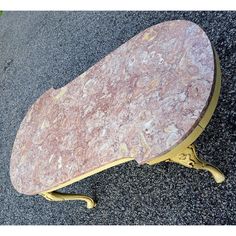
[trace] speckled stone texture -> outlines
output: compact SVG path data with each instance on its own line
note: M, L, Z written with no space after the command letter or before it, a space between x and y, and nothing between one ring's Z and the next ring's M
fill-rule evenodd
M140 164L144 163L153 158L160 156L181 142L197 124L203 113L209 101L214 81L214 58L211 44L203 30L193 22L178 20L161 23L144 30L101 60L76 79L60 89L51 89L46 92L31 106L18 131L12 152L10 174L13 185L19 192L31 195L45 191L62 183L110 162L125 157L132 157Z
M177 12L155 11L129 12L131 11L113 12L5 12L0 18L0 142L0 225L13 225L118 225L199 225L236 224L236 144L236 36L236 12L192 11ZM29 108L42 94L52 87L59 88L70 82L115 49L143 30L158 23L174 19L185 19L196 23L203 28L219 55L221 61L222 77L222 87L219 102L212 118L205 130L195 143L199 154L207 161L219 167L227 177L223 184L217 186L208 172L195 170L165 162L152 166L146 164L138 166L136 160L109 169L80 181L61 190L62 192L87 194L98 201L95 209L87 209L83 201L50 202L38 195L30 196L20 194L13 187L10 180L9 171L10 159L14 141L19 127Z

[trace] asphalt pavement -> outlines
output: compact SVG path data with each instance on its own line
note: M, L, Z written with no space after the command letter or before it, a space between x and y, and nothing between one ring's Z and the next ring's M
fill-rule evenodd
M4 12L0 17L0 224L84 224L103 224L168 225L179 224L183 225L208 224L236 224L236 218L236 92L236 12L130 12ZM206 32L217 51L221 60L223 76L221 96L215 113L210 123L203 134L197 139L196 145L203 158L220 168L225 174L227 178L223 184L217 185L207 172L189 169L176 164L164 163L153 166L144 165L139 167L135 161L117 166L83 180L62 190L67 192L88 194L97 200L97 207L93 209L87 209L84 203L79 201L63 202L49 202L38 196L27 196L16 193L11 184L9 174L9 164L13 143L20 124L28 108L42 94L51 87L58 88L66 84L130 38L148 27L164 21L175 19L183 19L190 20L200 25Z

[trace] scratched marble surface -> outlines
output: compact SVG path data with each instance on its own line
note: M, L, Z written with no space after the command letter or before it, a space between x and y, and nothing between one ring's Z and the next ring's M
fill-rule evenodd
M65 86L57 90L51 89L46 92L31 106L18 131L12 152L10 174L13 185L19 192L31 195L42 192L105 164L124 157L133 157L140 165L168 151L183 140L197 124L207 106L211 93L214 81L214 59L211 44L205 32L197 25L189 21L178 20L161 23L144 30L101 60L84 73Z

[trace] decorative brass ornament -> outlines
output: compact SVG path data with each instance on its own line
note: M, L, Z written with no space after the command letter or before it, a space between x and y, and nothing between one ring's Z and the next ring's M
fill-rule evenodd
M194 145L192 144L179 154L174 157L173 157L165 161L168 162L172 162L177 163L189 168L193 168L199 170L199 169L209 171L212 175L216 182L217 183L222 183L225 179L225 177L223 173L218 169L212 165L207 163L199 158L197 155L196 150Z

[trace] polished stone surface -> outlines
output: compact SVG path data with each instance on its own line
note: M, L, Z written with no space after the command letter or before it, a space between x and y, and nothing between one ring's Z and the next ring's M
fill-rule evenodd
M203 30L194 23L187 21L169 21L151 27L140 33L111 53L73 81L58 90L51 89L44 93L31 107L23 121L17 134L12 153L10 174L13 185L19 192L31 195L42 192L103 165L124 157L132 157L140 164L159 156L166 152L182 141L196 125L208 103L214 79L214 58L211 44Z
M0 46L1 50L0 63L0 107L1 111L0 120L0 177L1 181L0 190L0 224L10 225L41 224L74 224L78 225L97 224L107 225L128 224L142 225L147 224L165 225L174 224L183 225L204 224L236 224L236 196L235 192L236 176L235 134L236 120L236 73L236 48L236 12L163 12L147 12L5 12L0 18ZM68 193L80 193L87 194L97 200L97 207L91 211L87 209L84 203L79 201L63 202L50 202L38 195L30 196L19 194L12 186L9 175L9 165L13 144L19 127L28 109L36 100L40 96L51 87L58 88L63 86L85 71L106 55L135 35L150 26L170 19L188 19L202 26L220 57L223 76L221 93L218 105L211 121L196 143L197 149L208 162L213 163L225 173L227 178L224 184L217 185L207 172L188 169L175 164L167 163L152 166L144 165L138 166L136 161L117 166L90 177L61 190Z

